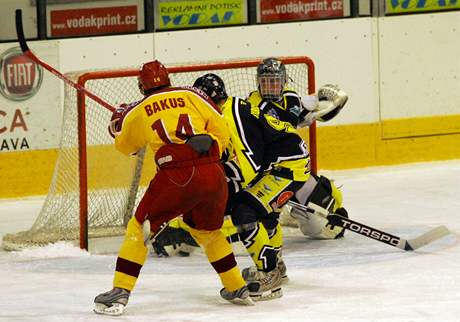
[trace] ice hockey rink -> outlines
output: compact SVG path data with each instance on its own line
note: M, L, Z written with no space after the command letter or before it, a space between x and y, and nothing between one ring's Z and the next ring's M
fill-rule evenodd
M404 238L413 238L438 225L447 225L452 234L414 252L407 252L350 232L342 240L324 241L310 241L296 231L285 238L284 256L290 280L283 288L284 296L279 299L258 303L252 307L235 306L224 301L218 294L221 284L203 254L195 252L189 257L149 258L141 273L137 286L132 294L125 315L118 317L99 316L91 312L94 296L111 288L112 279L116 255L90 255L66 243L18 252L0 252L1 291L0 300L0 321L260 321L340 321L449 322L460 321L460 246L457 238L460 227L460 160L341 171L324 172L343 186L344 204L353 219ZM0 235L29 228L43 201L39 197L20 200L4 200L0 202ZM238 262L241 268L251 264L248 257L238 256Z

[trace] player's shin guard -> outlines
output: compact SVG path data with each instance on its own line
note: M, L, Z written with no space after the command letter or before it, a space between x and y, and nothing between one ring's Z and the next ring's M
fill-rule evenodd
M281 224L278 221L278 223L274 230L268 231L269 235L270 242L273 247L278 250L277 267L280 272L282 279L283 283L288 281L287 270L286 266L281 256L282 256L283 236Z
M144 244L144 236L142 226L133 215L128 223L123 243L120 249L116 264L116 269L113 284L115 288L121 288L130 291L134 288L136 282L141 269L146 259L148 251L146 246Z
M282 231L281 224L278 222L276 227L273 229L267 231L269 236L270 244L276 249L277 249L281 250L283 243L283 235Z
M204 249L209 261L219 276L225 289L228 291L232 292L241 288L246 284L237 265L231 246L223 234L220 230L210 231L204 231L191 228L190 232L195 239Z
M249 224L238 226L240 238L246 248L251 256L258 270L268 272L276 268L278 248L273 247L270 241L266 228L260 223Z

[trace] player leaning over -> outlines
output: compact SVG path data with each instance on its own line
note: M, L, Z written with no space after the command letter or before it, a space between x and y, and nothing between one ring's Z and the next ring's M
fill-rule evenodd
M221 291L221 297L235 303L252 304L246 284L238 268L230 245L220 230L222 225L227 196L227 185L220 160L221 154L229 142L229 131L225 121L215 105L192 88L171 88L167 69L158 60L143 65L139 77L139 87L145 98L138 102L124 106L113 113L109 130L115 140L115 146L121 152L127 155L134 154L147 144L153 149L157 167L157 171L127 227L125 238L118 255L113 283L113 289L96 297L94 311L101 314L116 315L122 314L147 256L147 248L144 242L148 237L143 234L143 224L149 222L151 235L155 235L159 230L162 223L183 214L183 219L190 227L190 233L204 249L210 263L219 275L224 287Z
M250 93L248 100L253 106L257 106L263 111L279 120L288 122L298 128L309 126L313 121L318 120L323 122L328 121L335 117L345 105L348 99L347 94L334 85L325 85L320 88L317 95L312 95L301 97L293 90L288 87L288 77L285 65L278 59L272 57L262 60L257 69L257 78L258 90ZM342 206L342 195L331 180L325 177L312 174L304 186L295 194L296 200L303 204L313 203L343 216L347 216L347 212ZM311 238L324 239L339 238L343 236L343 228L330 226L325 219L319 216L313 216L307 220L301 213L294 210L290 213L297 221L302 232Z
M256 106L252 106L245 100L235 97L227 97L223 81L216 74L207 74L197 79L193 86L203 90L221 108L225 118L229 124L231 135L231 146L238 162L236 166L241 172L242 186L243 190L228 200L232 203L229 208L232 220L238 231L240 239L251 256L257 268L255 271L245 270L242 275L247 279L251 297L257 300L263 300L282 296L281 282L285 269L283 261L278 262L278 255L282 242L281 230L276 224L276 216L280 209L303 185L309 176L309 154L304 142L290 123L278 120ZM274 226L266 230L267 222L275 222ZM233 174L227 173L227 177L231 178Z

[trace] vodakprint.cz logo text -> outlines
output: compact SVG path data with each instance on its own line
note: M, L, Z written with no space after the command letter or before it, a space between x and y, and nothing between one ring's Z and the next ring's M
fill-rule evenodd
M29 99L37 93L41 85L43 78L43 71L41 67L23 54L19 47L13 47L0 54L0 93L7 99L15 101L21 101Z

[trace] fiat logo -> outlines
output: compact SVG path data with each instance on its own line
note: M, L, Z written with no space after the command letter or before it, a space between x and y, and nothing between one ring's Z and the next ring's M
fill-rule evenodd
M21 101L29 99L37 93L41 85L43 77L43 73L42 68L28 57L23 54L19 47L15 47L8 50L0 55L0 93L7 99L15 101Z

